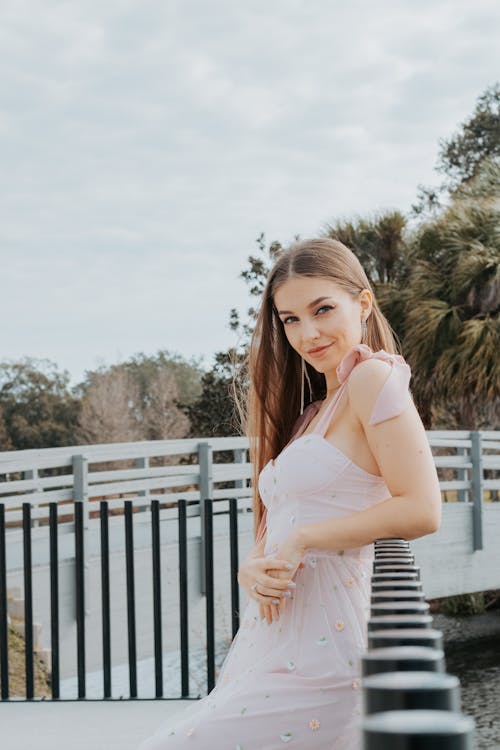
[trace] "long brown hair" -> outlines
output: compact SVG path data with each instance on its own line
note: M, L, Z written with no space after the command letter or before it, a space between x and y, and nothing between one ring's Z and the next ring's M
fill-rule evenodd
M390 353L399 353L394 332L378 306L369 281L358 259L352 251L339 241L323 238L295 242L279 255L267 279L244 367L249 383L241 405L236 389L233 389L243 428L249 440L250 461L253 465L253 490L254 536L256 542L260 541L265 530L266 512L258 491L258 477L263 467L282 450L289 440L300 412L301 378L301 357L289 344L281 322L274 309L274 295L279 287L291 277L322 277L330 279L355 299L363 289L369 289L373 297L372 310L367 320L365 343L374 351L382 349ZM312 389L311 402L326 397L326 377L306 363Z

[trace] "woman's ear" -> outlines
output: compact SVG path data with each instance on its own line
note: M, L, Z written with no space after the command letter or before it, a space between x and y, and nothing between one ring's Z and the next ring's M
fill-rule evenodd
M362 309L363 315L364 320L366 320L370 314L372 309L373 299L371 292L367 289L363 289L360 293L359 297L359 301Z

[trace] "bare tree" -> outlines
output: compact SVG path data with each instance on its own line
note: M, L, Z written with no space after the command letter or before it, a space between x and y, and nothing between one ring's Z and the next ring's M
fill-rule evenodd
M138 440L144 437L139 412L140 397L138 385L124 367L114 367L108 371L98 371L91 374L90 381L84 392L78 428L78 436L81 441L88 444L126 442Z
M190 423L188 417L177 407L178 393L178 387L173 373L166 367L158 370L151 384L147 397L147 402L143 412L143 422L145 438L152 440L158 440L183 438L188 435Z

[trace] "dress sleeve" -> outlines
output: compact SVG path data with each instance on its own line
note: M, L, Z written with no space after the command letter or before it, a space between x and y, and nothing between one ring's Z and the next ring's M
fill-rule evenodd
M383 358L391 363L391 370L387 379L381 389L379 393L369 420L369 424L377 424L400 414L412 401L411 395L409 389L409 383L411 375L411 370L409 366L401 355L392 355Z

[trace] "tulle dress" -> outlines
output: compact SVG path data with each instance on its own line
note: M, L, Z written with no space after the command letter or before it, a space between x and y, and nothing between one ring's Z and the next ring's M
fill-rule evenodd
M258 603L249 598L242 613L239 629L220 669L216 685L210 693L163 724L137 750L277 750L286 746L302 750L358 750L361 746L360 716L361 712L361 656L367 647L367 623L370 607L370 589L374 544L363 547L332 551L309 549L294 577L297 586L279 619L270 625L260 618ZM400 355L389 354L384 350L373 352L367 345L359 344L348 351L336 370L340 387L312 432L302 435L320 407L321 401L308 404L292 439L275 460L265 466L259 475L259 491L267 512L267 536L264 554L272 556L294 527L340 517L368 508L391 496L382 477L365 471L324 438L351 371L359 362L374 356L393 365L379 393L369 423L376 424L403 412L411 399L409 389L410 367Z

